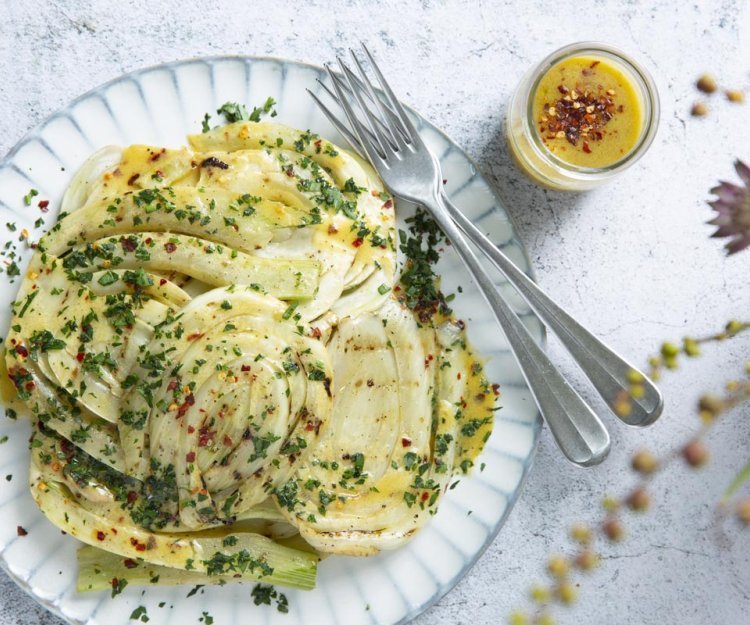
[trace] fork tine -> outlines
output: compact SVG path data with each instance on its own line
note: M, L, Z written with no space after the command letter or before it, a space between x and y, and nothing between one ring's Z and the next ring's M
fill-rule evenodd
M376 116L365 103L362 90L358 88L353 80L354 76L350 68L339 58L337 60L342 71L346 77L353 92L358 105L368 123L370 128L376 136L377 141L382 151L382 158L385 158L389 151L393 150L393 143L380 127L375 123ZM360 133L360 139L363 143L367 142ZM386 146L391 149L386 150ZM349 120L353 123L353 119Z
M356 134L358 135L361 144L367 154L368 158L374 165L377 164L385 165L384 161L385 153L379 152L376 143L365 138L364 130L364 126L356 116L352 107L345 97L341 88L333 76L334 72L328 63L325 68L330 77L337 95L339 102Z
M353 94L349 86L345 80L336 74L333 74L337 77L335 79L346 93L353 96ZM340 105L338 98L325 84L318 80L319 83L334 102ZM399 126L399 131L406 136L402 128L400 128L400 122L396 113L390 110L384 102L383 106L387 108L388 113L391 117ZM375 119L377 124L383 128L387 128L384 122L377 117ZM365 129L372 140L374 140L374 136L366 127ZM369 99L369 94L366 93Z
M360 42L363 49L383 91L391 107L395 110L411 141L416 142L421 142L416 129L390 87L364 42Z
M359 140L340 119L336 117L320 99L309 88L307 91L316 103L325 116L332 124L344 137L350 145L357 153L361 157L366 160L366 154Z
M391 143L394 148L401 149L405 148L406 144L395 124L390 121L381 98L377 96L371 83L362 65L353 50L350 49L350 53L361 79L365 91L371 100L376 106L382 117L376 115L375 119L379 121L381 126L385 126L386 137Z

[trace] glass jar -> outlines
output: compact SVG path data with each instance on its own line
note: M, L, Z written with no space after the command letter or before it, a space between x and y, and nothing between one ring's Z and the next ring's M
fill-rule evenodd
M654 138L657 129L659 116L659 101L655 84L648 72L635 61L619 50L605 44L590 42L581 42L564 47L551 54L525 75L512 98L506 122L507 137L511 153L518 166L526 175L539 184L550 189L569 191L583 191L599 186L634 164L647 150ZM590 57L603 60L628 82L640 106L640 129L632 148L620 157L605 166L590 167L567 162L551 150L540 133L539 120L535 119L534 102L541 80L560 63L578 57Z

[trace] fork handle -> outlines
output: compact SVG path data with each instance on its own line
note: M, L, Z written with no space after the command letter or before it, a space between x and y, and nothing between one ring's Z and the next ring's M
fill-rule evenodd
M432 197L423 202L439 225L468 269L503 330L534 398L557 444L566 457L575 464L585 466L596 465L606 457L610 444L609 434L597 416L555 367L499 292L447 211L440 193L436 190Z
M600 395L621 420L630 426L645 426L651 424L660 416L663 406L662 394L650 379L596 337L559 306L522 271L455 206L450 202L443 189L439 198L451 218L479 249L519 292L534 310L542 321L556 334ZM629 410L613 410L619 400L636 381L642 390L641 396L630 398Z

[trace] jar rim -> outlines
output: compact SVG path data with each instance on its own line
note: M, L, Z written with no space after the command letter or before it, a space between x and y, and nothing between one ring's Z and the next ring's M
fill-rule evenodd
M627 168L633 164L643 155L654 140L658 124L660 110L658 94L655 83L649 72L639 63L620 49L605 43L590 41L585 41L567 45L554 51L546 57L529 72L529 79L525 80L521 108L526 111L523 121L532 148L537 152L537 156L546 161L566 175L572 175L577 178L593 178L608 177ZM569 163L558 157L549 150L544 145L533 121L533 99L531 95L535 93L540 81L554 65L568 58L582 54L603 55L623 66L634 80L638 89L642 94L644 109L643 129L636 144L626 155L610 164L600 167L586 167Z

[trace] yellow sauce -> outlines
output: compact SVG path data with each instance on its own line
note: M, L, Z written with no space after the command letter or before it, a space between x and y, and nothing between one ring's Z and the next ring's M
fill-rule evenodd
M554 156L571 165L592 168L600 168L610 166L627 156L637 145L642 134L645 121L643 105L632 79L613 62L603 57L586 55L566 58L549 69L539 82L532 100L532 123L542 143Z

